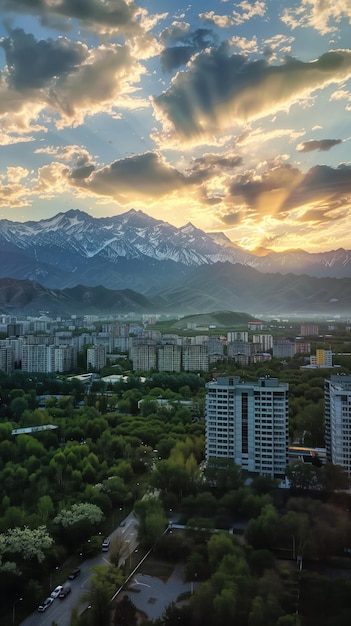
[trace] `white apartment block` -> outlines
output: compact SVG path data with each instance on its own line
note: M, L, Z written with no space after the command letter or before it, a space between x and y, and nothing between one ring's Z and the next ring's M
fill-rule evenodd
M158 365L157 369L160 371L171 372L181 372L181 359L182 351L181 347L173 344L166 344L158 347L157 353L158 355Z
M351 478L351 375L332 375L330 379L326 379L324 383L325 411L325 426L326 448L327 460L332 463L343 467Z
M273 348L273 336L269 334L254 334L252 338L253 343L255 344L259 344L261 345L261 349L263 352L267 352L269 350Z
M11 373L14 369L15 365L15 352L13 346L0 345L0 370L7 374Z
M239 376L232 377L220 377L206 384L206 461L210 462L210 458L229 458L244 469L254 473L280 477L284 476L288 458L288 383L281 383L275 378L261 378L255 383L248 383L241 381Z
M100 371L106 364L106 357L107 351L105 345L96 345L87 349L87 371L95 370Z
M248 342L249 338L249 334L248 331L229 331L231 332L227 332L227 342L241 341L242 342Z
M129 352L129 356L132 361L133 365L133 369L136 371L148 371L152 369L156 369L156 349L155 345L145 344L136 344L131 347Z
M182 361L182 369L185 371L208 371L208 366L209 362L207 350L204 345L187 345L183 346Z
M47 372L52 370L48 370L47 346L43 344L25 344L22 348L22 365L21 369L24 371L33 372Z

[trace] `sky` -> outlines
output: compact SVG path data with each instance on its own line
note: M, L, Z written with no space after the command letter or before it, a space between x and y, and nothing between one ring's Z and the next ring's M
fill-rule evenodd
M223 232L234 244L257 253L298 249L316 253L341 247L351 250L351 0L244 0L237 2L226 0L186 2L169 0L0 0L0 218L19 222L45 219L74 208L96 217L110 217L134 209L179 227L189 222L207 232Z

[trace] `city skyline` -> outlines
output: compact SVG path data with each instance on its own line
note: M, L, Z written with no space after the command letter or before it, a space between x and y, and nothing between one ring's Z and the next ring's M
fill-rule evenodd
M351 203L351 167L349 158L351 101L351 6L347 0L253 1L205 1L199 5L171 1L90 0L83 3L69 0L0 0L0 220L25 221L45 219L65 210L80 209L98 218L121 214L133 208L179 227L189 222L208 232L223 232L236 244L251 251L303 248L311 253L339 248L351 249L349 226Z

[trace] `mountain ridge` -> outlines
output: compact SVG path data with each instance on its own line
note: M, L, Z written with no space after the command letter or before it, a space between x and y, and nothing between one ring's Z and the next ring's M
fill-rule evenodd
M343 314L350 318L351 312L351 278L336 279L330 278L317 278L306 275L300 276L292 274L262 274L253 268L227 262L195 268L184 277L160 290L150 289L146 295L131 289L111 290L101 285L97 286L78 285L62 290L47 288L34 281L5 278L0 279L0 313L35 315L44 309L52 315L91 314L113 316L129 313L161 313L171 315L192 315L217 310L221 307L233 311L243 311L253 316L285 314L321 314L326 315Z
M0 221L0 277L34 280L47 287L62 289L73 287L80 283L96 286L101 284L110 289L121 289L130 288L144 293L151 288L163 288L168 281L176 280L177 274L186 277L194 268L227 262L253 268L262 273L305 274L317 277L345 278L351 276L351 251L339 249L321 253L311 253L299 250L293 250L282 253L265 250L256 255L241 248L223 233L207 233L190 223L178 228L165 221L155 219L143 212L132 209L119 215L96 218L76 208L39 221L13 222L7 219Z

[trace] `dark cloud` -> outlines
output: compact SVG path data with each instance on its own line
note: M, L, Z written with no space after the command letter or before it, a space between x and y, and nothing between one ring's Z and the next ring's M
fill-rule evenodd
M289 58L281 65L270 64L265 60L250 62L242 55L227 56L224 48L203 51L193 58L186 71L179 72L168 89L154 99L154 104L158 112L172 124L175 131L184 139L205 136L233 126L235 124L249 121L278 111L304 98L310 93L331 83L343 81L351 75L351 52L346 50L329 52L313 62L302 62Z
M216 42L216 38L211 30L207 29L199 29L192 31L178 27L172 27L164 30L161 34L161 41L166 44L165 49L161 52L160 57L161 66L164 71L171 71L187 63L194 54L212 45ZM167 43L177 43L177 45L167 47Z
M325 165L319 165L310 169L300 182L291 192L284 203L283 208L288 210L311 202L322 201L328 201L329 207L331 202L335 202L339 199L345 199L346 202L350 202L351 196L351 166L347 165L341 165L337 168L333 168Z
M161 158L156 154L151 152L117 161L108 166L94 172L88 179L84 181L84 187L89 189L98 195L111 196L123 202L123 198L129 198L131 194L136 198L141 197L161 197L175 190L186 186L190 182L178 170L163 162Z
M253 174L243 175L231 184L229 190L230 195L234 197L239 196L245 199L246 204L250 207L254 208L258 205L263 194L275 193L280 191L285 195L298 184L302 174L298 169L288 165L269 168L260 178Z
M225 224L228 226L239 225L242 220L243 215L241 211L234 211L223 215L219 216L220 220Z
M202 155L204 156L194 159L191 165L192 171L203 169L211 168L212 173L214 168L218 170L229 170L237 167L242 164L243 161L241 156L237 155L231 155L207 154Z
M169 72L187 63L196 51L196 49L192 46L174 46L176 47L167 48L162 51L160 55L160 59L161 65L163 70Z
M322 140L311 140L300 144L297 149L300 152L323 151L328 151L333 147L342 143L342 139L334 139L336 140L328 139Z
M74 179L84 179L89 177L90 175L95 169L94 165L88 165L86 166L82 166L77 168L71 172L71 177Z
M259 179L253 175L243 176L232 184L230 188L230 193L233 198L244 200L247 206L264 214L274 213L282 215L294 209L314 204L314 209L318 209L318 216L321 209L340 209L350 205L351 199L351 166L345 164L335 168L324 165L314 166L306 174L288 165L284 165L266 171Z
M10 36L1 40L0 45L5 51L9 77L9 82L16 90L29 89L40 89L49 84L53 79L74 72L86 56L86 50L82 45L73 43L64 38L54 41L50 39L37 41L32 34L27 34L21 29L11 31Z
M61 16L67 18L76 18L84 24L88 26L98 25L110 28L119 27L135 24L135 17L139 10L134 1L128 2L121 0L115 0L112 2L101 2L101 0L62 0L58 2L49 3L45 0L0 0L0 9L5 12L14 12L25 13L41 17L43 24L50 25L50 16Z

